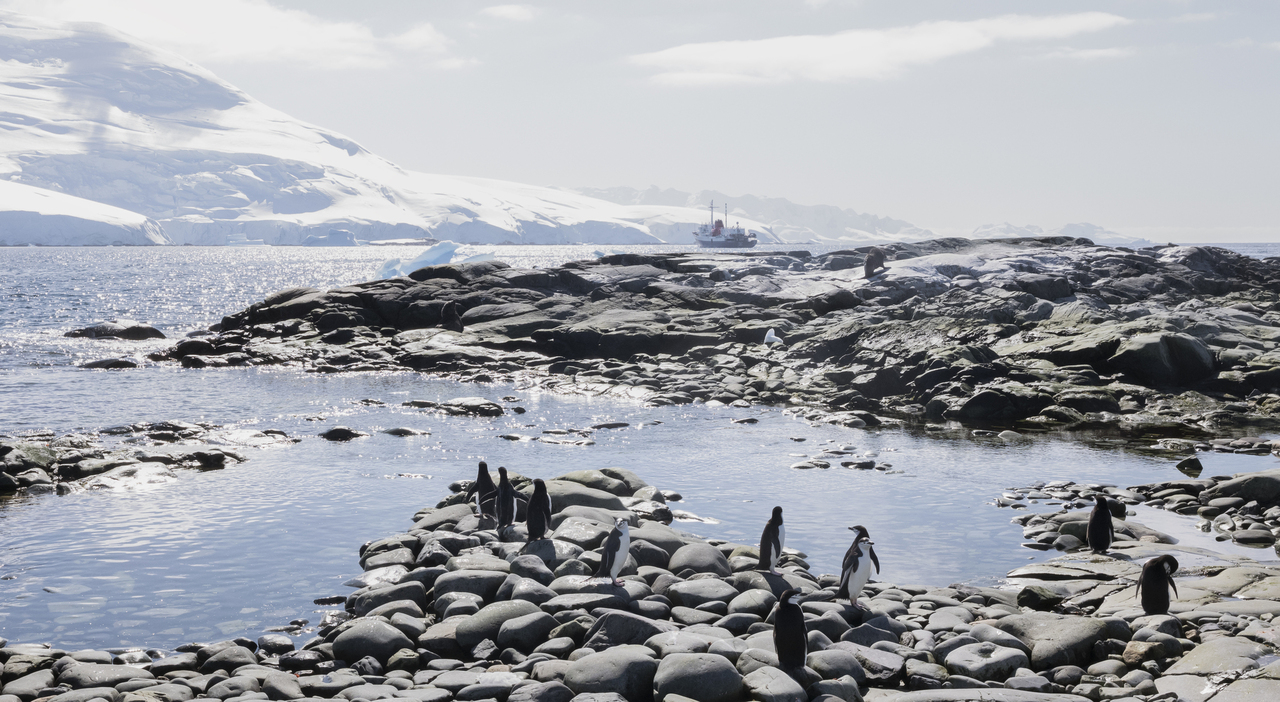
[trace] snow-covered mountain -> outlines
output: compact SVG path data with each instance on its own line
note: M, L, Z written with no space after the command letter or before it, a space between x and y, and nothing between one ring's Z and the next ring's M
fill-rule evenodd
M748 195L733 197L717 191L705 190L694 193L652 186L643 190L626 187L598 188L576 188L574 192L631 207L669 207L684 210L700 210L704 216L690 221L706 220L707 206L712 200L720 206L728 202L730 217L759 222L778 242L795 243L814 242L859 245L892 241L917 241L937 237L932 231L920 228L904 221L862 213L829 205L800 205L785 199ZM655 235L665 238L664 233L654 228Z
M159 245L172 243L160 226L153 220L137 213L62 193L0 179L0 246L43 245Z
M970 238L980 239L991 238L1007 238L1053 236L1066 236L1091 239L1095 244L1109 246L1119 246L1134 248L1153 246L1157 243L1138 237L1126 236L1091 223L1079 223L1067 224L1055 229L1046 230L1036 225L1017 226L1007 222L999 224L990 224L979 226L970 234Z
M208 71L176 55L99 24L58 22L0 11L0 178L124 209L157 222L174 243L223 244L231 237L265 240L269 244L296 244L338 228L370 240L433 236L477 243L658 243L642 223L625 219L624 207L564 191L484 179L431 175L405 171L339 134L294 119L255 100ZM0 209L14 209L0 199Z

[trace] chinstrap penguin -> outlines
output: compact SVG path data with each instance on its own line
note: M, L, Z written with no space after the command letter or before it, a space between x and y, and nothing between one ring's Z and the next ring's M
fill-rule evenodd
M497 493L497 488L489 472L486 462L480 461L478 466L477 479L468 487L466 495L468 501L474 500L480 516L496 517L495 500Z
M1173 556L1166 554L1149 560L1144 565L1136 587L1136 593L1140 598L1142 608L1146 614L1167 614L1170 606L1169 590L1172 588L1174 595L1177 596L1176 586L1172 577L1178 566L1178 562Z
M552 513L551 504L545 483L542 479L535 479L533 492L527 507L526 523L529 541L536 541L544 538L550 525Z
M847 598L853 606L858 607L857 599L870 576L873 564L876 572L880 573L880 565L867 529L861 525L850 527L856 533L854 540L844 556L839 586L836 594L836 598Z
M510 481L505 467L499 467L500 478L497 487L495 500L496 504L497 527L500 531L514 523L516 516L516 492Z
M773 638L780 668L794 677L805 666L807 654L807 630L803 612L796 600L801 594L798 590L788 589L782 593L777 603L774 618Z
M1112 520L1112 513L1109 507L1108 500L1103 494L1095 494L1095 505L1090 514L1086 530L1086 540L1091 552L1104 555L1110 548L1114 539L1114 528Z
M783 523L782 506L774 506L771 517L766 524L762 534L759 546L758 570L767 570L772 574L778 574L776 566L781 557L782 551L785 541L785 529Z
M607 537L602 549L601 563L594 577L599 578L609 578L614 585L621 585L618 575L622 569L628 556L630 543L629 530L629 524L627 520L620 518L616 518L614 527Z

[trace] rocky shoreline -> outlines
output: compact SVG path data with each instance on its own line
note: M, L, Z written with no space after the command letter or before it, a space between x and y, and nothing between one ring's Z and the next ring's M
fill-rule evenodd
M552 538L526 543L522 524L500 536L464 500L468 481L458 481L445 499L414 514L407 531L364 544L358 553L363 574L348 582L351 594L318 599L317 604L343 604L312 628L302 618L258 638L183 645L173 652L153 650L63 651L41 644L0 644L3 673L0 702L154 702L364 699L596 702L658 700L937 701L1270 700L1280 693L1280 626L1280 567L1165 543L1150 533L1116 544L1108 555L1076 553L1012 571L1006 588L869 583L857 608L835 598L838 576L811 574L802 551L786 548L777 576L758 570L756 546L702 538L670 528L670 511L654 510L681 496L649 485L629 470L608 468L574 472L546 481L554 512ZM802 591L809 651L806 668L792 676L779 669L772 637L772 615L778 594L792 588ZM1143 559L1174 553L1183 565L1171 614L1147 616L1134 600L1133 585ZM600 548L616 517L630 522L631 544L619 585L592 576L601 559ZM1217 482L1217 494L1232 486L1280 484L1280 476L1259 472ZM530 479L512 473L514 486L529 493ZM315 633L299 646L293 638Z
M861 266L870 247L815 256L803 252L619 254L548 269L516 269L498 261L431 266L400 277L322 291L301 287L278 292L151 359L196 368L285 364L316 372L416 369L479 382L513 380L556 391L617 396L659 405L696 402L789 405L814 420L857 426L896 422L924 425L948 423L1032 431L1101 429L1132 437L1206 438L1246 433L1250 427L1276 425L1280 405L1280 259L1257 260L1219 248L1170 246L1132 251L1065 237L1003 240L946 239L888 246L888 269L865 280ZM762 344L769 328L783 339L781 344Z

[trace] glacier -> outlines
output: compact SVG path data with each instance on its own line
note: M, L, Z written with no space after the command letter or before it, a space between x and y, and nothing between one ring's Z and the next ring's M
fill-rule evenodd
M145 216L123 209L53 191L0 179L0 246L63 245L116 246L163 245L172 243L157 222Z

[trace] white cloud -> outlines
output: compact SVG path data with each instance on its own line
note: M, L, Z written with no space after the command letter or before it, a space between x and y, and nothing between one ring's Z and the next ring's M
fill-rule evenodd
M1112 48L1092 49L1083 49L1065 48L1052 51L1044 55L1044 58L1062 58L1078 60L1090 60L1123 58L1136 54L1136 49L1129 47L1116 47Z
M532 20L536 14L536 10L532 7L527 5L512 4L492 6L484 8L481 12L486 15L494 18L520 22L527 22Z
M656 52L631 56L632 64L658 70L653 81L673 85L780 83L796 81L838 82L862 79L888 79L911 67L929 64L950 57L982 50L1002 41L1036 41L1058 39L1128 24L1131 20L1101 11L1040 17L1009 15L978 20L927 22L911 26L869 30L851 30L830 35L788 36L757 40L723 41L683 45Z
M27 14L63 20L100 22L198 62L255 64L260 63L294 62L325 69L377 69L390 67L405 59L445 68L456 67L460 59L449 55L450 40L429 24L419 24L398 35L380 36L362 23L331 21L302 10L280 8L265 0L114 0L108 3L95 0L0 0L0 7Z

